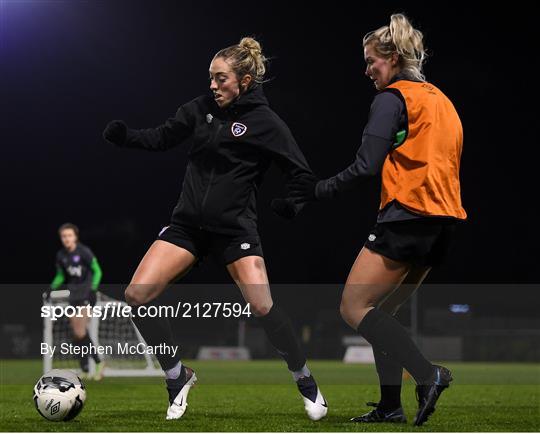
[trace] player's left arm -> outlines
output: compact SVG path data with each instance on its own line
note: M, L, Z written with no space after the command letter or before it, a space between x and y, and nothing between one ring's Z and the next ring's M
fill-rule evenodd
M102 270L96 257L92 251L87 246L83 246L83 256L87 265L91 271L92 277L91 287L94 292L97 292L103 275Z
M92 272L92 291L97 292L103 275L102 270L96 257L94 256L91 261L90 268Z
M299 179L314 179L315 177L303 153L286 124L283 121L279 120L276 126L268 136L267 149L272 153L272 159L284 174L286 186L289 192L291 191L290 185ZM297 201L293 196L282 199L274 199L272 206L273 210L279 215L286 218L292 218L298 214L304 206L306 202Z

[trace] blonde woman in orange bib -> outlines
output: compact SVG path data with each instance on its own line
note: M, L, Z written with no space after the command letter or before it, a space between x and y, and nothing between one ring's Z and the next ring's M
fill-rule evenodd
M382 422L406 422L400 399L403 367L412 375L417 384L418 411L414 420L414 425L422 425L435 410L435 404L452 379L450 371L445 367L434 365L424 357L406 331L393 316L420 285L432 267L441 263L448 251L456 224L467 217L461 203L459 171L463 140L461 121L452 103L442 91L426 80L422 70L425 57L422 33L413 27L406 15L396 14L391 16L389 24L367 34L363 39L364 57L367 65L365 73L378 91L371 106L369 117L355 161L339 174L324 180L309 177L295 182L290 193L298 203L330 199L347 190L351 190L370 177L382 174L381 200L377 221L351 269L343 293L340 309L343 319L372 345L381 387L381 400L377 403L368 403L376 409L350 420L361 423Z

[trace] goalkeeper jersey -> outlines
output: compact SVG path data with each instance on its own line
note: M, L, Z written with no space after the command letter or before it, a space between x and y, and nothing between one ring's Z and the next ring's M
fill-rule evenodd
M92 251L85 245L78 243L75 249L71 253L64 248L59 250L56 256L56 263L57 269L61 269L65 277L65 283L72 294L75 293L84 296L85 293L92 290L92 271L91 266L95 257Z

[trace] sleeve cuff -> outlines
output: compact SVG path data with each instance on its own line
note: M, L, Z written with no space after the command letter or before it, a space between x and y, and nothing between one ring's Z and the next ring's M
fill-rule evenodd
M315 198L318 200L331 199L334 195L332 186L335 183L332 177L328 179L319 181L315 187Z

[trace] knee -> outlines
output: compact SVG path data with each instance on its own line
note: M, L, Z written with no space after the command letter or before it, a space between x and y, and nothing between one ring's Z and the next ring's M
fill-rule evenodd
M73 336L75 340L81 340L85 337L86 333L86 329L78 328L74 328L73 331Z
M362 320L365 315L370 309L374 307L374 303L373 303L368 300L360 299L357 298L353 299L344 294L342 297L340 305L340 314L343 320L351 327L355 330L357 329L359 324Z
M270 311L273 305L272 303L264 302L256 302L254 303L250 303L250 310L252 314L256 317L263 317L267 315Z
M127 304L131 306L138 306L144 304L148 302L147 291L144 291L141 285L129 285L126 289L124 293L124 297Z
M347 299L343 297L340 304L340 314L343 320L348 324L350 324L350 321L352 317L352 310L350 304Z
M350 295L346 289L345 289L343 293L341 298L340 309L340 314L342 318L346 321L349 316L354 309L356 305L357 308L359 303L359 298L356 296L356 300Z

